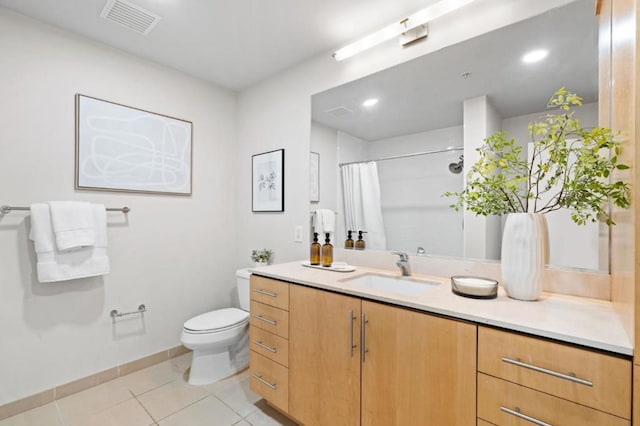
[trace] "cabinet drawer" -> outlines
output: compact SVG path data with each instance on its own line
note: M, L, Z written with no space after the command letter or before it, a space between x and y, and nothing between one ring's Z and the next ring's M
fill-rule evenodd
M496 426L491 423L487 422L482 419L477 419L477 426Z
M267 305L273 306L288 311L289 309L289 284L285 282L280 281L255 275L251 275L250 281L251 287L251 299Z
M502 426L538 424L543 425L584 426L588 425L601 426L630 426L630 421L590 408L493 377L478 373L478 417L485 419L491 423ZM535 420L541 422L536 424Z
M288 340L269 332L253 326L250 326L250 349L288 368L289 344Z
M289 333L289 312L252 300L250 304L250 323L251 325L273 333L281 337L288 339Z
M589 350L508 332L483 327L479 327L478 344L478 371L532 388L625 418L629 419L631 414L631 361Z
M288 412L288 369L261 355L253 351L250 351L250 388L269 402L285 412Z

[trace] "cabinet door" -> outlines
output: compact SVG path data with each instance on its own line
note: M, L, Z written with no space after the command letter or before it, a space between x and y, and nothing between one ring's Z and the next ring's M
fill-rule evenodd
M361 301L357 298L332 293L294 284L290 289L289 372L289 412L291 416L307 426L323 426L327 425L356 426L360 424L360 329L359 325Z
M474 425L476 421L476 345L477 327L472 324L442 318L427 314L367 301L362 301L362 311L366 321L363 344L366 352L362 365L362 425L400 426L409 425Z

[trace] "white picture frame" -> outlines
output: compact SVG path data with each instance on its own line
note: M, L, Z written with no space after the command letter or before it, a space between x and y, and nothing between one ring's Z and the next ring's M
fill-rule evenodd
M80 94L76 94L76 135L75 188L82 190L93 190L178 195L192 195L192 122Z
M284 149L281 149L254 155L252 157L252 212L284 212Z

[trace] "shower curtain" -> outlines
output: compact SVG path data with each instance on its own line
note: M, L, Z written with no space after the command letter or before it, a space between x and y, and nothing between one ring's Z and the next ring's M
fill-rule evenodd
M348 229L355 231L362 230L368 232L366 236L367 248L371 249L386 250L386 239L382 215L380 189L377 167L375 162L348 164L342 166L342 182L345 216L345 224Z

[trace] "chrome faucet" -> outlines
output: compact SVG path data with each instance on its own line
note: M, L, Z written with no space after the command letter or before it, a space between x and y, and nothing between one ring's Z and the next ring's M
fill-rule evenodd
M399 260L395 264L400 268L402 276L411 276L411 267L409 261L409 257L408 253L400 251L395 251L391 253L399 256Z

